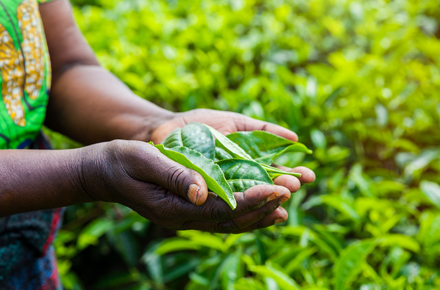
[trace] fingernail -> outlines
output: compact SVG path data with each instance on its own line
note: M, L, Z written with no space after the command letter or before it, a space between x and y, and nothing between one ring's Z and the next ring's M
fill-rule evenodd
M272 201L273 200L277 198L278 194L277 193L273 193L267 198L266 202Z
M190 201L194 204L196 204L198 197L198 193L200 189L198 185L195 184L191 184L188 189L188 197Z
M289 199L285 196L284 195L281 199L282 204L283 203L287 201Z
M275 224L283 223L284 221L284 219L283 218L279 218L275 220L274 223Z

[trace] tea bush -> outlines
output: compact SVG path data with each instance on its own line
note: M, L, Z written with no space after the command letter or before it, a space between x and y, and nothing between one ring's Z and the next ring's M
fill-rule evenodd
M140 96L170 110L181 111L202 108L236 111L252 117L280 124L297 132L301 141L315 151L310 157L300 152L279 159L278 163L290 166L302 164L316 171L317 180L293 195L287 206L289 221L260 231L238 235L211 234L195 231L169 232L155 226L123 206L100 203L70 207L65 214L65 224L55 244L64 286L68 289L353 289L440 289L440 241L440 6L437 1L383 0L143 0L74 0L74 12L80 27L104 67L115 74ZM58 135L52 134L58 148L76 146Z

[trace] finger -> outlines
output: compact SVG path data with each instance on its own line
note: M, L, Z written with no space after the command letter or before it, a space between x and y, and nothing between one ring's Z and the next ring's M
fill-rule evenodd
M223 233L232 233L238 231L243 228L249 227L250 226L274 212L286 199L285 197L278 197L270 201L260 208L242 215L233 219L222 222L193 221L187 222L184 228L190 229L194 229L212 232Z
M302 177L298 177L299 181L302 183L309 183L313 182L316 178L316 176L314 172L308 168L301 166L293 168L285 167L286 166L273 165L276 167L282 170L287 172L291 172L300 173Z
M237 207L233 210L222 200L216 196L209 196L201 209L203 212L198 215L192 214L191 220L197 220L219 222L227 221L260 208L272 200L276 199L278 197L283 199L283 202L289 199L291 195L290 190L282 186L262 185L257 185L243 192L233 193L237 202Z
M240 117L233 119L237 127L237 131L251 131L260 130L272 133L281 137L297 142L298 138L297 134L289 130L278 125L254 119L241 115L238 116Z
M283 175L278 177L274 180L274 184L285 187L291 192L295 192L299 190L301 186L301 183L297 177L287 175Z
M276 224L282 223L286 221L288 217L288 213L287 212L284 208L280 207L279 206L276 210L264 218L247 227L241 229L233 233L236 234L253 231L254 230L268 227L273 225Z
M296 167L290 170L292 172L300 173L301 174L300 181L303 183L309 183L313 182L316 178L316 176L314 172L308 168L301 166L297 167Z
M205 180L199 173L184 166L170 159L161 153L158 149L146 143L140 155L139 152L130 156L133 160L127 160L131 163L130 176L142 181L157 184L168 190L177 194L183 197L195 205L201 205L206 201L208 194L208 189Z

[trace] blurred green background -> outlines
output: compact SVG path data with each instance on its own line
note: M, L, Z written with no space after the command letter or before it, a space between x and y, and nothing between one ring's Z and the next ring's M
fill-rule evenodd
M358 0L99 0L73 0L74 12L79 25L103 66L115 74L140 96L173 111L185 111L197 108L210 108L234 111L282 125L297 132L301 141L314 150L314 155L294 154L278 162L289 166L304 165L316 171L317 180L293 195L286 207L290 216L287 222L267 229L239 235L221 235L190 231L174 232L159 228L128 209L117 204L93 203L67 208L64 225L56 241L58 261L65 289L297 289L319 290L330 289L440 289L440 6L438 0ZM59 135L50 133L57 148L79 146Z

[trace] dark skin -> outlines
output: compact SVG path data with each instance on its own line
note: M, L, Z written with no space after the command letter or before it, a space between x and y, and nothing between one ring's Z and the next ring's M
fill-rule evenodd
M50 151L28 150L0 150L0 217L23 212L65 206L98 200L121 203L133 209L143 216L164 227L175 229L195 229L213 232L238 233L266 227L287 220L287 213L280 205L289 199L292 193L299 189L302 183L312 182L316 177L311 170L303 167L284 170L302 173L300 179L286 175L276 178L274 186L264 185L256 186L244 192L236 192L237 208L233 210L222 200L208 190L204 179L197 173L169 159L145 141L160 143L169 132L190 122L199 122L207 124L226 134L238 131L264 130L295 141L297 137L295 133L276 125L252 119L236 113L207 110L197 110L181 113L173 113L158 107L136 96L120 81L100 66L73 19L70 5L67 0L56 0L39 6L52 62L53 80L45 125L88 146L78 149Z

